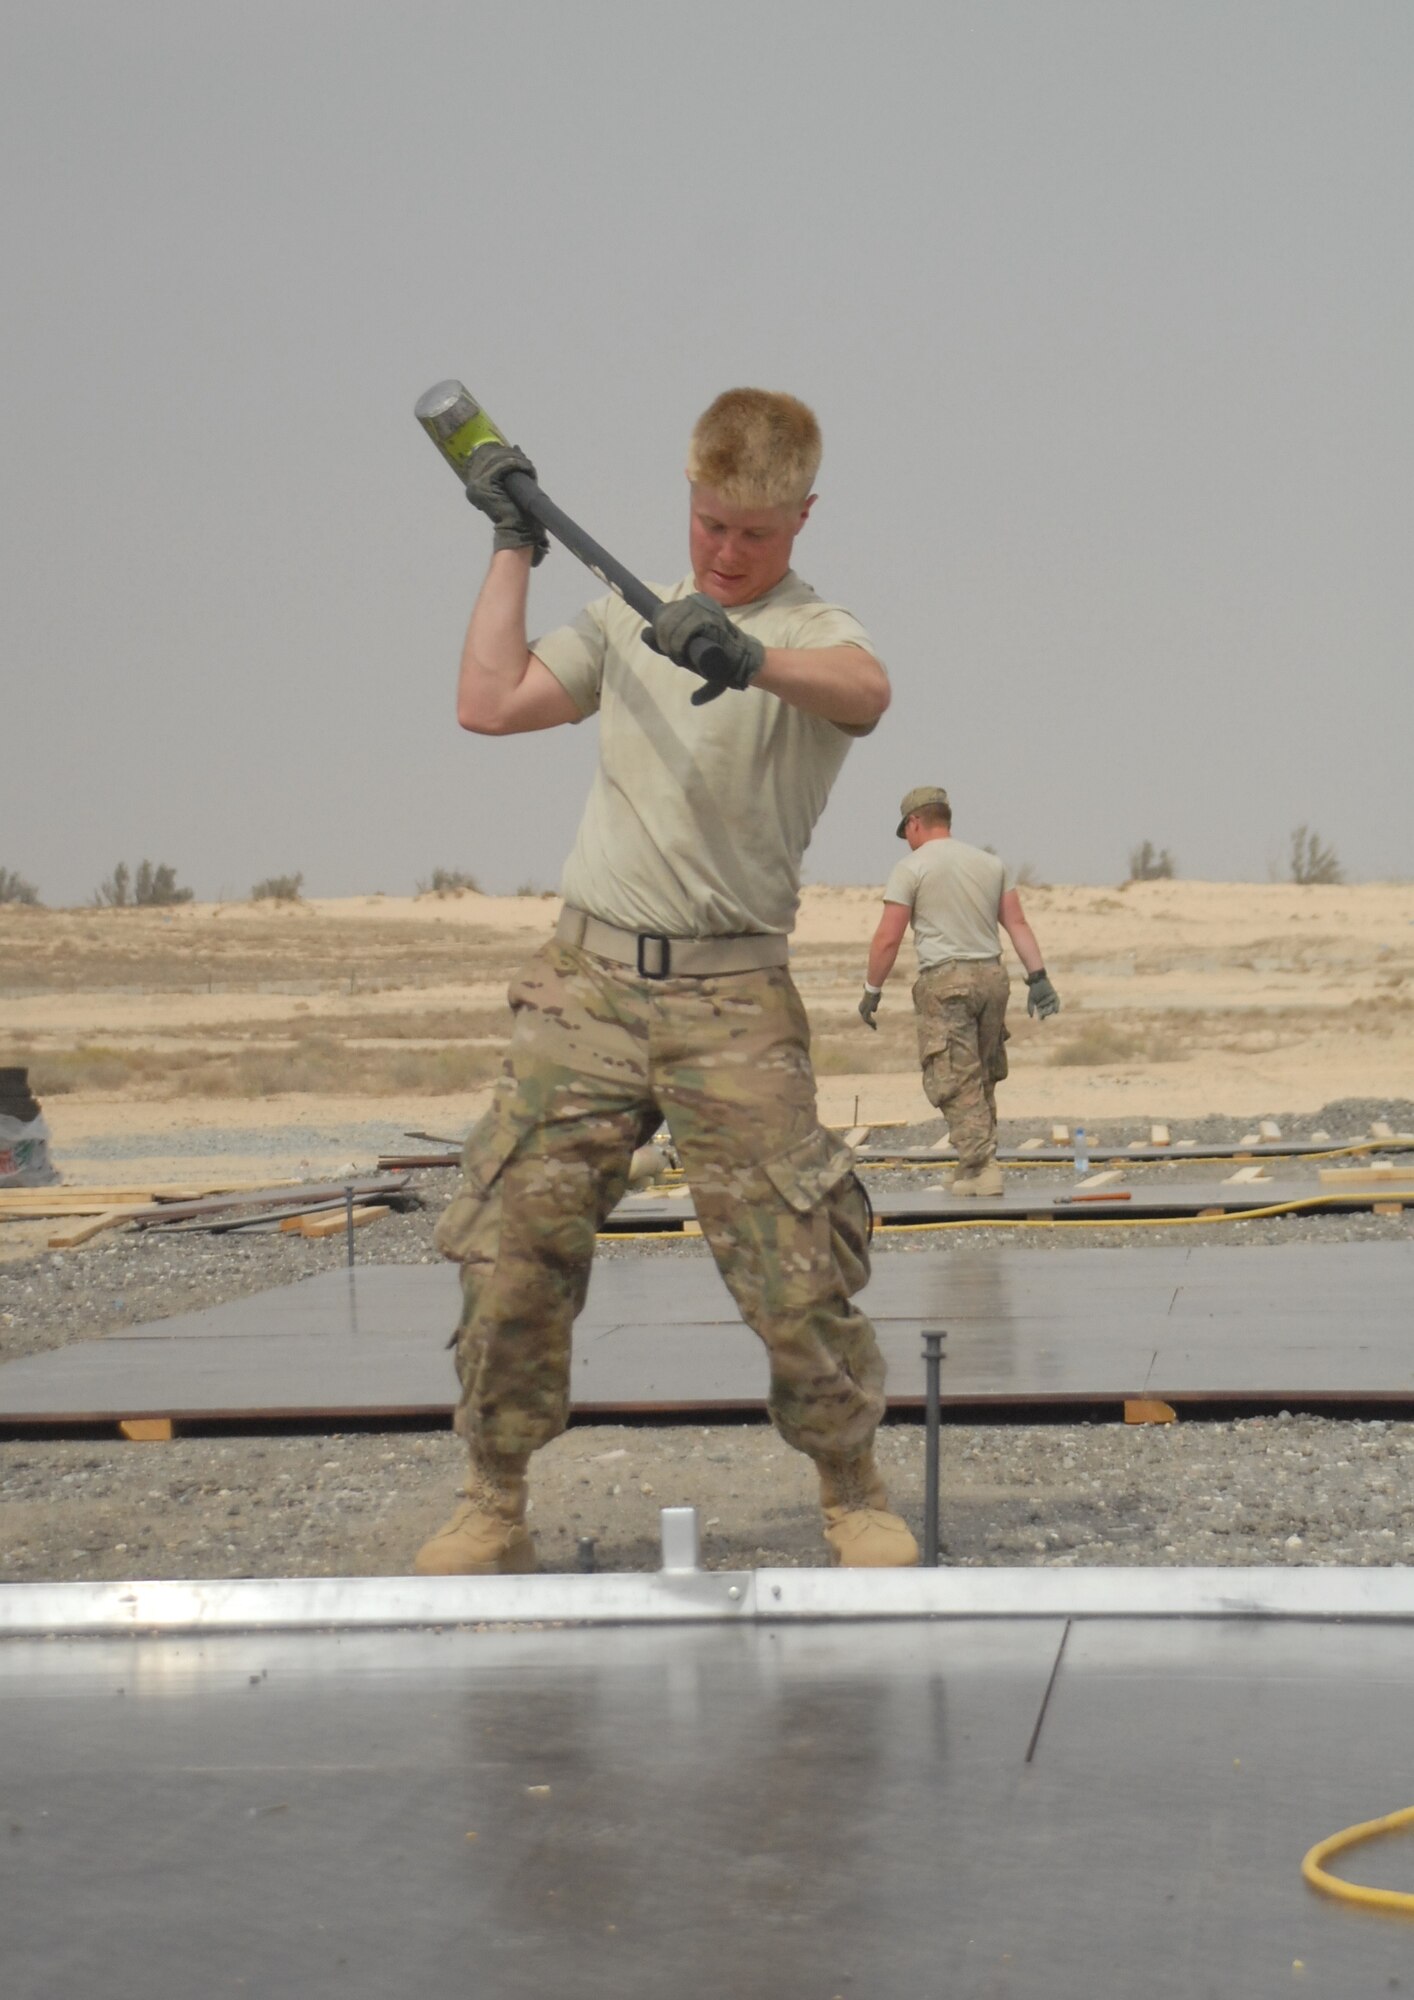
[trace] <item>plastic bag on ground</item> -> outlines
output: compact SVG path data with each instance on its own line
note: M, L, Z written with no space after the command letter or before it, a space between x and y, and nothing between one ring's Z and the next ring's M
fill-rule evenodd
M12 1187L43 1187L57 1184L62 1177L49 1158L49 1132L43 1116L24 1122L0 1113L0 1189Z

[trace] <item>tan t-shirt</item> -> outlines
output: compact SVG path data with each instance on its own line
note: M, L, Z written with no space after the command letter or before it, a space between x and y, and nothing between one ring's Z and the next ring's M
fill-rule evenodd
M800 861L854 735L860 734L786 704L763 690L730 691L697 708L690 699L703 682L642 644L643 620L612 594L591 604L574 622L536 640L531 647L585 715L599 711L599 763L560 889L567 903L620 928L681 937L790 932L798 906ZM852 644L873 652L868 635L848 611L825 603L792 571L764 597L730 611L735 623L770 647L800 649ZM694 591L689 577L659 595L678 600Z
M895 865L884 888L884 900L910 908L920 969L926 970L947 960L993 960L1001 955L998 915L1002 895L1014 885L1014 876L998 856L950 837L926 841Z

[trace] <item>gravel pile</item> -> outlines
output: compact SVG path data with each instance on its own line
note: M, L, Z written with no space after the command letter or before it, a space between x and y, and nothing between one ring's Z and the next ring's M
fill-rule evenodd
M947 1426L942 1449L945 1559L958 1564L1401 1564L1414 1559L1414 1424L1285 1415L1223 1423ZM0 1441L0 1578L11 1580L398 1573L453 1500L461 1450L449 1434L386 1429L329 1435L193 1436L153 1445L74 1439ZM656 1568L660 1506L698 1506L706 1561L717 1568L824 1561L810 1467L763 1425L577 1426L535 1460L535 1523L546 1567L575 1568L579 1541L592 1538L602 1568ZM286 1284L345 1262L343 1239L114 1233L80 1249L0 1263L1 1361ZM1414 1227L1410 1212L1401 1217L1303 1215L1167 1229L1044 1228L881 1239L879 1256L997 1241L1056 1250L1094 1243L1138 1249L1213 1241L1239 1252L1246 1244L1404 1239ZM436 1262L430 1230L456 1176L429 1171L415 1181L425 1207L383 1220L355 1240L359 1262ZM923 1490L922 1429L905 1420L882 1431L880 1449L896 1504L919 1525ZM1379 1120L1414 1130L1414 1104L1361 1099L1328 1106L1314 1118L1277 1118L1289 1139L1322 1128L1343 1139ZM699 1240L603 1244L605 1256L707 1256ZM1236 1142L1252 1123L1210 1118L1170 1130L1209 1144ZM1123 1143L1136 1133L1099 1124L1092 1138ZM936 1122L899 1135L904 1143L932 1143ZM1177 1161L1143 1174L1186 1177L1196 1170ZM917 1188L918 1172L870 1176ZM1036 1128L1013 1124L1002 1136L1013 1144ZM1282 1181L1317 1171L1284 1162Z

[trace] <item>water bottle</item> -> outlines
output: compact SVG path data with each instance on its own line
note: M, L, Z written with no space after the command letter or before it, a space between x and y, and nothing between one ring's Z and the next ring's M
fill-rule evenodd
M1074 1171L1077 1178L1082 1178L1088 1175L1090 1168L1090 1161L1088 1141L1084 1128L1078 1125L1074 1130L1073 1143Z

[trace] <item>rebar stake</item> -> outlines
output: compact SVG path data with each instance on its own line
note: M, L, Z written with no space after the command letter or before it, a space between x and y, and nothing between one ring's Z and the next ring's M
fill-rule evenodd
M355 1260L354 1213L354 1187L350 1184L345 1186L347 1263L351 1269L354 1265Z
M939 1560L939 1468L940 1446L940 1371L943 1358L942 1346L947 1334L943 1331L925 1331L923 1335L925 1370L925 1406L926 1412L925 1457L924 1545L923 1566L937 1568Z

